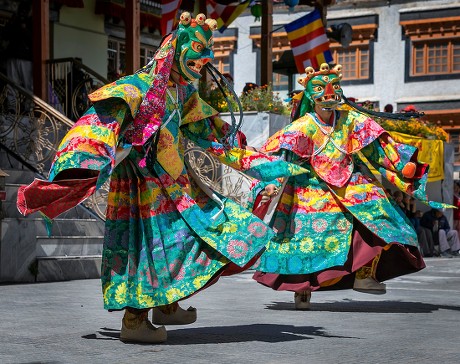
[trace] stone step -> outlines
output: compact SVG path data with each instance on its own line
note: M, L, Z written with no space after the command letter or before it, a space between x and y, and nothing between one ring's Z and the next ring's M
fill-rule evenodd
M20 214L16 206L18 186L30 184L35 178L43 178L24 168L13 158L4 153L0 153L0 167L8 175L5 179L6 201L1 202L1 213L3 217L0 221L1 225L0 248L0 282L37 282L59 281L77 279L100 278L101 257L104 231L104 222L81 206L74 207L53 220L50 237L47 233L45 223L38 212L25 217Z
M104 225L101 221L81 220L56 220L53 225L53 238L49 240L42 218L5 218L1 220L0 261L0 282L33 282L35 278L30 269L36 264L37 251L43 260L46 254L58 255L59 250L68 255L99 255L102 250ZM77 238L62 239L56 235L62 232L68 237L73 233Z
M84 279L91 279L100 278L102 257L99 255L95 255L91 256L64 256L42 257L37 257L35 269L36 279L37 282L47 282L71 280Z
M37 236L36 249L36 254L37 258L47 257L72 256L89 256L102 255L103 236L60 236L56 237L54 236L50 237L46 236Z
M104 236L104 222L100 220L89 218L91 219L61 218L57 218L53 220L51 235L54 236ZM39 218L40 225L36 228L37 236L48 236L46 229L43 219Z
M104 222L94 219L69 219L55 218L52 224L51 236L59 237L60 236L104 236ZM43 218L39 217L35 218L31 217L23 217L19 218L5 218L4 221L14 221L15 227L10 229L13 236L15 229L27 230L30 233L27 235L34 239L38 236L49 236Z

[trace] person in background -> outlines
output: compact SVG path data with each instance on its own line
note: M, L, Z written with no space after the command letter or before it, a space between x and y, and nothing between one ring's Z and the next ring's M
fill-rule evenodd
M246 83L243 89L242 93L245 95L249 94L251 91L259 87L258 85L254 83L249 82L247 83Z
M7 78L28 91L33 93L33 74L32 61L33 57L32 40L32 25L31 2L24 1L19 4L17 13L12 17L10 21L6 26L2 36L5 40L7 44L5 52L6 65L5 66ZM12 113L16 112L18 107L16 98L16 94L13 89L8 89L7 99L8 103L8 111ZM25 108L29 107L28 102L24 107Z
M439 244L440 256L450 258L459 256L460 242L458 233L455 229L451 229L447 219L441 209L432 208L432 209L424 213L420 221L421 226L429 229L432 233L435 240L438 240Z
M387 104L386 106L385 104L384 111L384 112L391 113L393 113L393 105L389 104Z
M460 237L460 182L456 181L454 184L453 205L453 206L457 207L453 212L453 229L455 229L459 235Z
M393 194L394 201L401 209L408 219L412 225L417 234L418 242L421 252L424 257L431 257L435 255L434 244L433 236L431 231L424 227L420 226L421 213L419 209L417 214L415 199L407 194L403 194L400 190L396 190Z
M415 198L407 194L403 194L403 202L405 207L405 211L406 215L416 231L418 231L417 230L419 226L419 222L420 221L415 218L417 207L416 209L416 205Z
M435 241L433 236L433 232L429 229L421 225L420 221L423 215L422 210L416 210L414 217L415 222L417 227L416 228L417 235L419 244L421 248L422 254L425 257L433 257L439 255L435 248Z
M418 109L413 105L409 105L407 106L402 109L401 110L402 113L407 113L418 112Z
M397 190L392 193L394 201L398 207L400 207L407 216L407 207L404 200L404 195L401 190Z

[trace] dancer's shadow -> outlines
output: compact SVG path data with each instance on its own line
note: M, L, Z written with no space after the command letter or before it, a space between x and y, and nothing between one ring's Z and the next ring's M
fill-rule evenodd
M345 300L341 301L337 301L324 303L318 303L312 302L311 307L309 311L345 312L381 313L431 313L440 309L460 311L460 306L456 306L429 304L420 302L414 302L386 300L382 301L368 301ZM265 309L276 310L296 310L293 302L274 302L267 305Z
M85 339L96 340L119 340L120 336L120 331L119 329L115 329L104 327L103 328L99 328L101 329L95 333L90 334L86 335L84 335L81 337Z
M174 345L233 343L250 342L258 341L272 343L314 339L316 337L339 338L351 338L355 339L357 337L329 335L322 327L308 326L279 325L275 324L254 324L252 325L224 326L202 327L178 329L168 328L168 336L167 345ZM109 340L119 339L119 330L104 328L97 332L98 333L81 336L86 339Z

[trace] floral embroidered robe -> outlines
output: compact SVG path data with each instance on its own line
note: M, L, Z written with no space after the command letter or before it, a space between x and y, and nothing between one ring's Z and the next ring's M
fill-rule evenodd
M311 286L303 285L303 289L319 288L321 278L308 276L340 267L335 275L327 275L327 279L336 278L350 273L368 262L371 257L357 265L343 269L344 264L353 257L351 250L354 229L358 226L366 231L367 241L374 256L393 245L410 247L412 261L406 273L425 267L420 255L416 253L417 239L415 231L400 209L394 205L384 188L367 167L366 160L397 188L433 206L443 205L427 201L425 189L427 178L428 166L417 161L417 151L415 147L394 142L386 131L370 118L353 110L337 110L335 127L322 124L311 114L305 114L268 139L260 151L283 157L309 171L288 179L270 223L277 234L270 242L255 267L261 274L254 275L257 281L265 272L278 274L263 278L261 283L271 286L276 289L282 289L282 275L305 275L303 279L286 278L297 284L303 280L313 280ZM415 162L417 166L415 177L408 179L403 177L401 170L410 161ZM253 187L252 202L268 183L274 183L281 187L283 179L270 182L260 182ZM392 278L392 271L382 275L382 280ZM373 249L372 245L381 245L378 249Z
M121 79L102 88L89 96L93 105L65 136L57 153L47 182L38 180L19 190L18 207L25 215L38 210L51 219L87 198L110 177L110 188L108 197L102 263L102 285L105 309L114 310L130 307L142 309L168 304L187 297L213 282L221 273L241 271L263 249L274 233L262 221L231 200L215 193L210 198L192 178L193 174L184 162L184 136L211 153L221 161L256 178L267 181L281 176L305 173L302 168L279 159L239 148L236 143L232 149L226 151L220 141L230 126L216 116L217 112L201 100L193 86L169 88L159 101L164 109L161 125L155 125L155 105L149 110L141 110L153 87L149 74L139 73ZM117 151L124 151L127 156L116 165ZM155 152L153 160L145 157L153 147Z

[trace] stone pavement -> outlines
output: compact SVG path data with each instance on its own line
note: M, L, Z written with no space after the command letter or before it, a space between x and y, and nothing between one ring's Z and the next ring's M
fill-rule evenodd
M85 280L51 283L8 285L0 285L0 363L186 363L259 363L263 364L278 363L405 363L460 363L460 258L428 258L426 270L387 282L388 294L380 296L362 294L351 290L313 293L311 311L294 311L293 293L273 291L252 281L250 272L222 279L215 285L182 303L185 308L192 305L198 308L198 322L188 326L168 326L168 343L155 345L124 344L118 340L122 312L109 313L103 310L99 280Z

